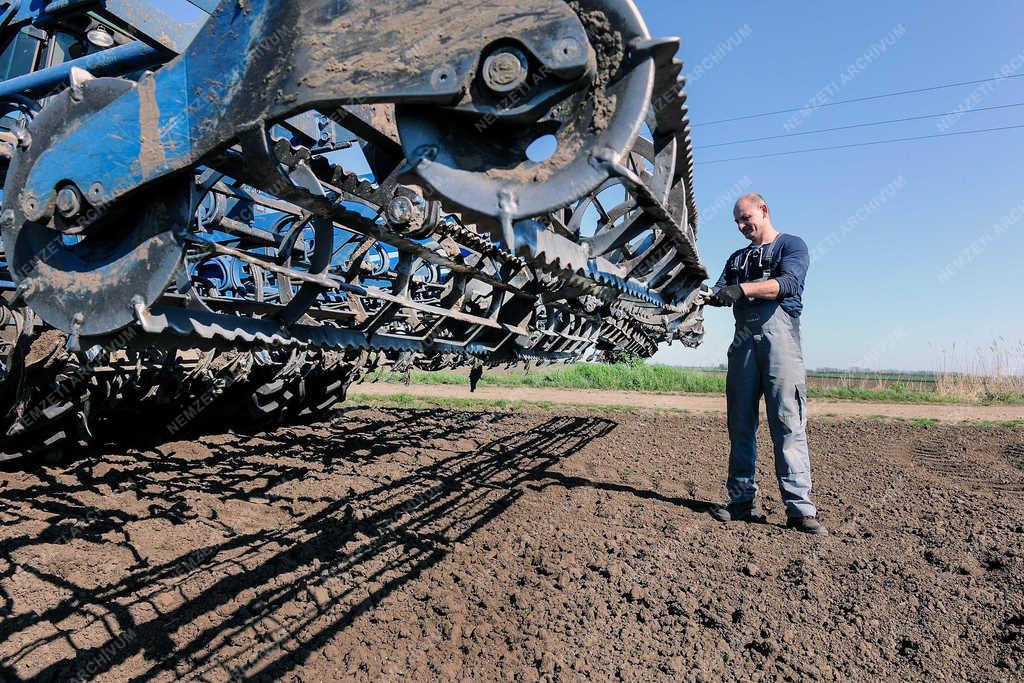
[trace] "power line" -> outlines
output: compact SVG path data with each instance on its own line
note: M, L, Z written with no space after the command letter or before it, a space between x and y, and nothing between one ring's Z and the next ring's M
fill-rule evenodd
M761 154L698 162L701 165L707 165L734 161L758 159L794 155L822 151L836 150L912 141L954 136L976 134L1024 128L1024 124L937 134L881 140L832 146L827 146L782 152Z
M899 91L870 96L855 98L824 103L814 107L817 109L845 104L874 100L891 97L932 91L968 85L972 85L1014 78L1024 77L1024 73L975 80L944 84L923 88ZM745 120L801 111L807 109L807 105L800 107L746 115L700 123L694 123L691 127L707 126L736 121Z
M1010 104L998 105L973 109L968 111L958 112L957 111L900 118L874 122L869 122L853 124L829 128L759 137L698 146L696 149L707 149L740 144L822 133L866 127L883 125L963 114L1019 107L1024 106L1024 102Z

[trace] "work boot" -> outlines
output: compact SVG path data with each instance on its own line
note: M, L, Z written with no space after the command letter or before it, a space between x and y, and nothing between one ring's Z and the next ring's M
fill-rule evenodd
M787 528L792 528L804 533L823 536L828 534L827 529L813 516L808 516L804 517L788 517L786 524Z
M767 517L757 501L748 503L732 504L725 506L715 506L708 512L712 517L723 523L734 522L767 523Z

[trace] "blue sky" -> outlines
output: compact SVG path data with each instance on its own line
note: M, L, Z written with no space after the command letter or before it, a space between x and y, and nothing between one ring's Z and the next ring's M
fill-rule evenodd
M899 118L1024 102L1024 78L831 107L810 107L803 116L780 115L704 127L701 122L820 103L996 76L1001 72L1024 73L1024 43L1019 37L1024 9L1018 2L923 1L835 3L636 0L653 34L681 36L696 150L696 199L704 215L698 245L714 280L728 254L744 243L731 220L731 202L740 191L759 191L769 200L778 229L802 236L818 255L808 277L803 325L807 366L937 370L945 363L972 367L994 341L1018 349L1024 336L1024 310L1011 275L1022 272L1016 237L1024 226L1024 179L1018 149L1024 141L1024 129L781 157L712 164L712 160L797 149L1024 124L1024 107L968 113L941 129L941 118L709 149L701 146L727 141ZM733 330L730 312L709 308L706 341L702 349L666 348L656 358L671 364L712 365L722 362Z
M707 216L700 229L699 246L708 268L716 278L728 253L744 244L725 205L740 186L762 193L770 202L777 229L799 235L820 252L808 277L803 325L807 365L937 370L947 358L970 366L997 339L1006 347L1017 347L1024 336L1024 310L1012 274L1022 273L1017 237L1024 226L1024 177L1019 154L1024 129L721 164L705 164L713 159L944 132L936 119L710 149L701 145L785 133L789 114L694 128L697 202ZM803 106L819 95L821 102L993 77L1007 64L1014 73L1024 73L1024 42L1019 38L1024 6L1011 2L718 3L638 0L652 34L681 36L692 123ZM970 86L819 109L797 122L794 132L957 110L973 94L973 109L1024 102L1024 77L982 87ZM706 344L697 352L673 346L656 356L660 362L701 365L723 363L732 328L731 313L717 309L708 311ZM965 114L945 132L1024 124L1024 107Z

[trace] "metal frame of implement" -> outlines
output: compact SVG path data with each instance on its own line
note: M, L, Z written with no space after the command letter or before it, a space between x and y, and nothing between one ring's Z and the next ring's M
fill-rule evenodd
M0 2L1 103L0 158L7 168L0 219L0 418L0 460L91 437L100 399L107 413L171 410L212 394L215 415L308 416L311 406L330 406L368 369L569 361L626 354L651 356L663 342L700 343L706 274L697 253L692 156L677 39L652 39L630 0L502 0L471 10L442 0L223 0L53 0L44 3ZM547 158L531 152L542 137L556 148ZM47 397L31 389L43 377L58 388Z

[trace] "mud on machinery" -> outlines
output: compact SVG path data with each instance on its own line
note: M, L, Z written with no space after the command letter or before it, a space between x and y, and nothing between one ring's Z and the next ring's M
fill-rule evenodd
M154 415L169 423L199 406L204 417L220 420L305 418L331 408L367 370L570 362L627 353L650 357L662 342L700 343L706 274L697 254L692 159L677 39L652 39L630 0L518 0L465 3L428 0L170 0L51 0L0 2L0 106L0 163L4 168L0 265L0 461L90 440L99 425Z

